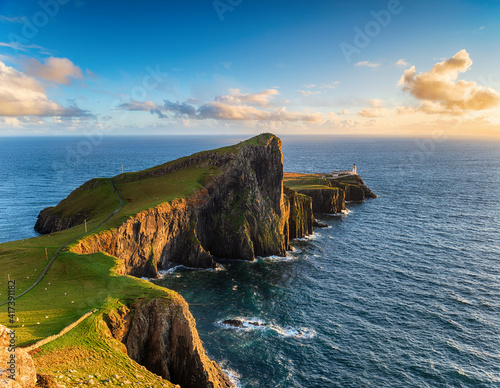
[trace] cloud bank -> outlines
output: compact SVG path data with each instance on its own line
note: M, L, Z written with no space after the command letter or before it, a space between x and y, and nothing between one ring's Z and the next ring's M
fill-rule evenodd
M270 100L275 96L279 94L276 89L268 89L258 93L248 94L242 93L237 89L231 89L229 94L217 96L213 101L196 106L187 102L173 102L165 99L163 104L156 105L150 101L144 102L133 101L129 103L120 104L119 108L129 110L138 110L149 111L153 114L157 114L161 118L178 118L202 120L212 119L214 120L237 121L255 120L260 121L295 121L318 122L323 120L323 116L318 113L305 113L301 112L287 111L285 107L274 107Z
M448 113L456 115L464 114L469 111L478 111L493 108L500 104L500 96L495 90L481 86L474 82L462 80L458 80L459 74L467 71L473 63L469 55L466 50L461 50L451 58L436 64L429 72L417 74L415 66L411 66L409 69L405 70L403 75L399 81L397 86L402 86L404 91L408 92L417 99L421 101L421 105L416 109L427 113Z

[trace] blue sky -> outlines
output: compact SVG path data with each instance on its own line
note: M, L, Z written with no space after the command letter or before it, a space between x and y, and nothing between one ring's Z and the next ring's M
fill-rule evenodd
M0 86L0 135L47 134L79 134L94 129L110 134L237 133L258 133L268 129L280 133L308 133L371 136L432 136L438 129L450 136L498 137L500 121L500 54L500 4L496 1L427 1L405 0L344 2L336 1L259 1L242 0L132 1L110 2L83 0L7 1L0 4ZM443 84L434 90L436 82Z

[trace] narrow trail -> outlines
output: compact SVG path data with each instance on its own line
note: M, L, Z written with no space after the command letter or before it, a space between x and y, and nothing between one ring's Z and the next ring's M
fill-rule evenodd
M101 226L105 223L119 211L124 205L123 201L118 192L111 177L109 178L113 188L120 202L120 206L115 210L103 221L90 230L72 239L57 249L53 255L51 259L33 284L24 291L18 295L14 296L14 299L17 299L24 295L36 287L43 278L55 260L60 251L66 247L73 242L92 232ZM2 302L1 301L0 306L7 304L9 300L6 301Z

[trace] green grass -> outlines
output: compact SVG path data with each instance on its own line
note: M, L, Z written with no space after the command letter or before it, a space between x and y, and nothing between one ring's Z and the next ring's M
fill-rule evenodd
M162 176L149 178L130 182L123 182L118 181L116 184L117 190L126 204L117 214L116 218L133 216L139 212L156 206L162 203L185 197L203 188L203 184L206 177L212 173L217 173L216 169L208 167L200 168L192 167L180 171L176 171Z
M71 217L78 213L82 214L82 223L85 218L83 215L88 215L90 219L95 217L104 218L109 213L109 209L119 207L119 202L114 192L111 182L108 178L98 178L87 182L64 199L55 207L50 211L62 217ZM78 209L75 209L75 204L78 204Z
M294 190L309 189L328 189L345 188L348 184L356 185L360 185L360 178L356 175L349 175L334 179L324 179L322 174L307 174L285 173L284 184ZM332 175L326 175L327 177Z
M70 252L65 252L60 254L44 278L33 290L16 301L16 314L19 320L16 324L16 329L18 345L26 345L51 335L55 334L93 308L101 309L108 303L109 298L125 301L132 301L139 297L151 295L158 296L165 296L166 289L155 286L146 281L129 276L116 275L113 269L116 264L117 259L102 253L98 253L90 255L80 255ZM0 323L10 327L6 314L1 314ZM28 272L32 270L31 263L24 263L24 269ZM12 263L8 271L14 273ZM18 279L11 273L11 279ZM5 312L6 307L2 306Z

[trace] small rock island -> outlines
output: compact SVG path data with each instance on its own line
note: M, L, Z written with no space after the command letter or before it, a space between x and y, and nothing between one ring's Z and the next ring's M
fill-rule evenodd
M218 258L248 260L271 255L285 256L291 240L313 234L313 226L322 226L315 219L315 213L339 213L345 210L345 201L358 201L375 197L357 174L336 177L326 174L283 173L282 141L273 134L266 133L232 146L201 152L141 171L123 173L111 178L95 178L83 184L57 205L41 211L34 228L44 236L44 244L58 245L65 241L60 254L63 265L56 282L67 282L72 293L72 279L64 276L81 276L86 283L76 282L74 286L82 294L81 284L103 282L107 286L90 298L79 300L78 292L58 317L56 313L46 331L48 335L57 334L54 330L68 325L73 306L80 303L80 308L72 314L93 308L93 314L74 329L48 345L41 345L34 355L34 365L48 375L67 368L68 360L57 362L60 353L73 354L76 345L65 339L69 335L76 344L82 339L74 331L86 330L86 342L91 344L93 357L76 357L71 361L70 376L61 375L66 381L83 382L75 377L79 368L95 368L101 356L97 349L121 360L116 366L125 364L120 352L144 369L143 376L160 376L160 387L178 384L184 388L229 387L234 386L219 365L207 357L197 332L195 322L184 299L176 292L154 285L140 278L158 276L159 271L181 264L190 267L214 268ZM26 344L31 345L30 335L40 332L40 327L31 322L18 331ZM23 255L29 240L0 248L9 253ZM102 372L93 374L104 384L117 378ZM44 314L41 304L29 307L31 316ZM92 267L93 275L85 277L87 269ZM54 253L56 267L59 259L58 251ZM110 269L96 271L97 265ZM43 292L39 287L29 293ZM61 291L56 298L66 298Z

